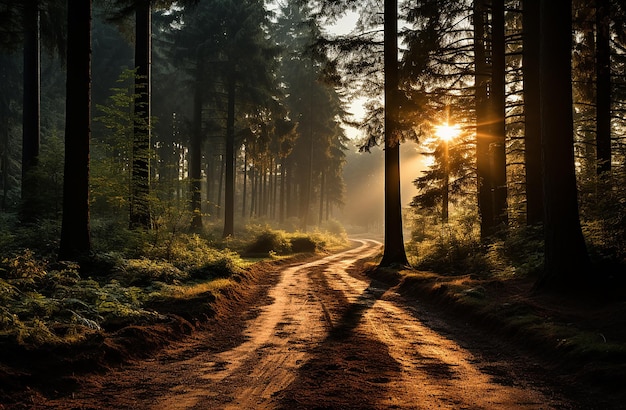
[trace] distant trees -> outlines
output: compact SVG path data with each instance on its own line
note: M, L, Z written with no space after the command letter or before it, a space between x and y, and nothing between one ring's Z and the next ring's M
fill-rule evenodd
M135 89L133 102L134 106L133 112L136 119L133 132L131 186L129 206L129 223L131 228L140 228L149 229L151 225L150 206L150 162L149 158L151 146L151 81L152 27L152 0L116 0L118 10L110 19L115 20L120 20L131 14L135 16L134 45Z
M121 20L133 13L135 23L134 38L135 42L134 53L134 62L136 71L135 84L134 115L136 119L133 133L134 137L133 141L131 183L130 210L130 228L137 228L150 229L152 224L150 206L151 197L150 180L151 175L150 164L150 159L152 147L151 136L152 123L151 94L152 83L151 76L152 46L152 19L153 5L157 4L162 8L167 8L174 4L173 0L162 2L154 0L114 0L118 10L111 16L111 20ZM189 6L195 4L196 0L178 2L183 6Z
M56 51L63 55L64 45L64 23L62 17L65 10L65 4L58 0L29 0L21 2L0 1L0 19L3 29L0 33L2 48L15 50L17 42L21 41L22 59L22 94L21 193L20 218L23 223L29 224L34 222L45 208L39 196L41 183L37 165L40 151L41 134L41 51L44 46L53 55Z
M272 93L276 88L273 81L273 67L276 50L267 40L266 28L268 24L266 12L261 2L255 1L236 2L230 1L216 1L200 5L188 19L187 24L178 36L180 41L189 51L185 57L192 67L195 85L194 98L193 131L191 149L191 169L193 225L196 230L201 226L200 185L201 156L200 151L207 132L222 131L225 150L223 154L225 186L224 221L223 237L234 235L236 152L242 141L236 141L237 127L246 128L246 122L241 118L256 111L256 106L270 102ZM217 117L203 120L204 105L209 105Z
M287 207L285 214L292 217L297 216L300 221L299 228L305 230L316 221L322 223L324 208L330 208L331 204L341 205L343 193L342 175L336 173L342 168L345 158L345 136L339 122L345 115L340 96L332 82L333 69L327 56L316 49L316 42L321 36L320 25L314 20L310 6L294 3L283 6L277 24L275 38L283 51L281 63L278 70L280 83L284 84L283 92L286 96L284 106L288 118L296 123L295 139L281 143L284 147L280 166L283 174L289 175L289 183L294 188L286 191L283 200L286 205L296 200L297 207ZM317 211L317 219L313 216ZM315 201L316 196L320 202Z
M18 68L19 64L16 54L2 53L0 57L0 76L2 80L2 92L0 92L0 187L1 191L0 210L9 211L14 203L18 202L20 194L19 186L20 164L19 159L19 146L14 135L14 130L19 126L17 102L20 98L19 88L12 85L19 83L20 73Z

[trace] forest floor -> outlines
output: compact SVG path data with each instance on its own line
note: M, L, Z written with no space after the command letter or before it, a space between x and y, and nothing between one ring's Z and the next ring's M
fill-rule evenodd
M11 364L0 364L0 409L429 409L433 408L534 409L626 409L626 305L618 300L566 299L531 292L532 283L529 279L485 280L412 271L374 270L370 260L380 252L380 242L360 239L352 249L337 254L256 265L238 287L216 299L199 296L180 305L152 306L161 313L170 313L169 320L159 324L129 326L94 338L80 350L17 351ZM196 324L176 316L181 313L197 312Z

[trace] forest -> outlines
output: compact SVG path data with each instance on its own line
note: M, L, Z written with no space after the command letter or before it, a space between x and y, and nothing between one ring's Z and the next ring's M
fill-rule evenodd
M383 247L353 262L378 280L389 280L410 294L420 291L483 316L495 315L552 338L558 346L615 362L625 376L626 333L617 321L626 311L626 7L619 0L462 0L25 0L0 2L0 347L0 402L28 383L39 386L43 364L21 362L26 353L42 360L48 351L64 357L81 352L57 377L64 377L150 347L147 341L132 350L133 326L168 328L157 336L144 329L159 345L205 327L229 299L243 310L245 297L267 272L374 242ZM536 297L557 298L568 308L585 310L584 336L574 335L548 313L532 319L505 290L523 288L525 301ZM334 329L332 302L319 295L324 317ZM59 384L40 388L44 395L69 387ZM411 164L401 162L401 150L412 149ZM406 197L404 181L410 180L416 194ZM599 305L603 321L592 323Z

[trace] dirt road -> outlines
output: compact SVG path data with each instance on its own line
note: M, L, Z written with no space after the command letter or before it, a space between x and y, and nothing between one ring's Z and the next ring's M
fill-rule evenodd
M199 333L173 345L153 358L136 362L113 372L89 378L84 386L71 396L41 403L36 408L82 409L377 409L528 409L577 408L542 380L540 366L466 325L452 325L441 319L438 313L416 303L408 303L382 283L372 281L359 274L358 261L379 252L381 243L370 240L359 240L356 247L348 251L282 270L268 288L266 303L258 312L233 312L236 317L254 316L245 322L244 338L228 341L228 329Z

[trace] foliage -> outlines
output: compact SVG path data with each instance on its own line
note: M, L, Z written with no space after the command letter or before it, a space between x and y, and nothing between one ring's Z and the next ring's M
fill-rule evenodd
M168 262L159 262L145 258L139 259L127 259L119 268L118 274L122 283L127 286L148 286L153 282L178 283L182 280L187 279L189 275Z
M61 210L63 187L64 147L62 139L57 130L52 130L51 135L42 140L41 151L38 157L38 163L33 167L26 177L30 186L35 187L35 191L31 193L24 193L24 195L33 196L27 199L23 197L20 211L22 215L30 215L36 220L56 218L59 214Z
M426 216L414 215L412 238L407 248L413 265L417 269L434 271L444 275L471 274L483 277L538 276L543 268L543 235L541 227L527 227L508 231L503 239L494 238L490 241L481 241L477 217L471 215L457 215L447 224L441 224L437 215Z
M16 214L0 214L0 227L2 231L0 234L0 249L2 249L0 257L4 257L11 252L18 252L26 249L30 249L37 255L44 255L50 258L54 256L58 248L60 227L60 222L56 219L43 218L38 220L36 226L23 225L18 222Z
M139 95L134 88L134 82L137 75L135 70L125 69L120 74L117 80L117 86L111 88L107 103L96 107L100 114L94 121L101 124L106 132L93 139L92 148L93 156L96 161L92 161L91 190L91 204L93 211L111 218L127 215L126 211L129 205L129 197L131 189L131 173L133 157L133 135L135 126L142 126L142 119L133 113L134 104Z
M145 243L140 248L145 252L141 258L126 258L122 253L110 252L97 254L84 267L74 263L48 262L29 249L4 256L0 265L0 336L26 346L66 343L78 343L90 333L116 329L129 324L151 322L160 319L160 315L147 307L151 301L164 295L187 294L185 290L193 283L217 283L208 287L217 293L231 282L218 282L224 278L236 278L244 273L245 264L237 254L229 250L219 250L197 235L179 235L170 248ZM172 259L166 262L162 256L168 256Z
M242 247L241 254L250 256L257 255L287 255L297 253L309 253L324 250L335 250L345 248L348 241L346 233L342 225L335 221L329 221L322 229L318 229L309 233L299 232L301 231L289 232L282 230L273 230L267 225L248 225L247 230L247 236L253 238L252 241Z
M252 255L257 254L268 254L272 252L282 255L292 252L291 245L284 231L270 230L268 229L258 235L250 245L245 249L244 254Z
M316 252L318 244L309 236L297 236L290 239L290 246L292 251L297 253L308 252Z
M145 243L148 242L148 235L145 231L129 229L126 219L93 218L91 224L91 228L93 240L93 247L96 252L105 253L118 252L129 257L140 257Z

